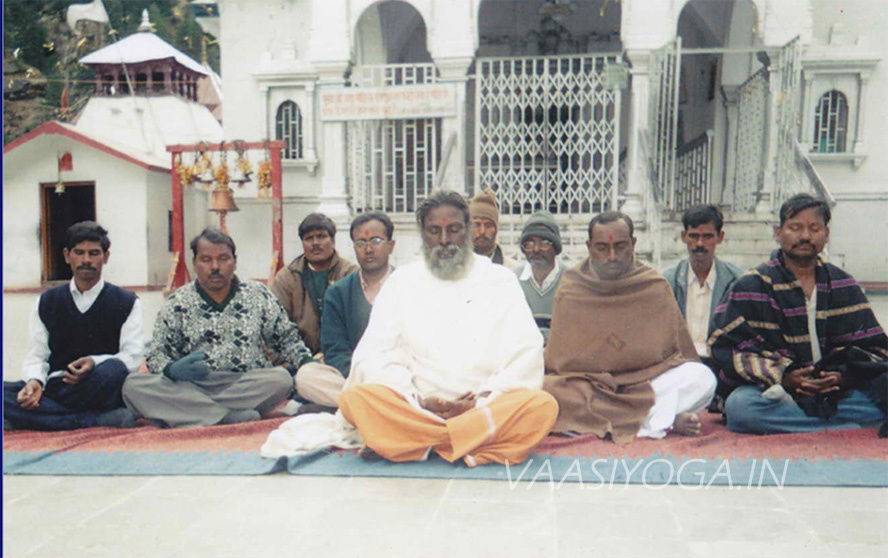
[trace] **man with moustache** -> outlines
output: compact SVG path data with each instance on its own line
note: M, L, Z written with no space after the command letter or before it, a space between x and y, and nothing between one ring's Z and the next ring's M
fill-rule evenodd
M471 232L474 252L490 259L493 263L502 265L509 269L513 269L519 265L516 260L505 255L497 242L499 223L499 212L495 193L488 188L474 196L469 206L470 217L472 225Z
M567 267L558 256L563 249L558 224L549 212L542 210L531 216L523 228L519 241L519 245L527 260L525 264L514 268L528 304L545 341L549 339L552 307L556 290Z
M875 422L885 421L886 373L888 366L888 338L878 323L861 288L850 274L818 258L829 239L830 209L826 202L806 194L798 194L788 199L779 210L779 225L774 227L775 239L780 247L772 253L770 259L736 281L725 303L717 309L713 319L710 343L713 357L721 370L720 381L733 389L724 404L728 428L735 432L763 434L801 432L828 429L855 428Z
M366 329L375 299L393 270L388 260L396 244L393 238L394 225L389 217L380 211L359 214L351 223L350 232L360 269L331 285L325 296L320 339L324 362L310 362L301 367L295 377L295 386L298 394L304 399L327 408L314 410L329 410L337 408L339 395L350 372L352 355ZM299 413L312 410L309 406L304 406Z
M698 435L702 426L696 414L710 402L717 382L711 371L700 363L681 314L666 282L654 269L634 259L635 240L631 218L615 210L596 215L589 224L588 258L564 274L554 302L551 334L545 355L547 372L544 389L556 397L561 410L554 430L560 432L593 433L602 438L609 435L618 443L629 443L636 437L662 438L670 431L686 435Z
M91 220L72 225L67 231L63 255L73 274L72 281L48 290L40 296L30 318L28 351L22 367L22 382L4 382L4 429L67 430L97 426L129 428L134 426L134 416L123 404L121 388L129 373L136 371L142 359L144 345L141 303L135 294L103 281L102 271L110 256L110 241L104 228Z
M291 391L293 380L286 368L274 366L269 356L270 351L299 366L311 360L311 354L300 339L298 331L276 299L263 284L253 281L240 281L236 275L236 249L233 239L216 229L208 228L192 240L193 264L197 279L172 293L156 318L151 347L147 356L148 374L130 374L123 388L123 397L128 407L139 415L160 425L176 428L240 423L258 420L285 400Z
M354 263L339 256L335 249L336 225L331 219L320 213L311 213L299 224L298 233L303 245L303 253L277 273L269 285L270 289L282 304L290 318L297 326L306 346L315 354L320 350L320 328L323 312L323 303L327 288L332 284L358 269Z
M368 326L352 358L352 367L346 389L340 394L339 405L343 417L359 431L366 447L362 455L375 454L392 461L425 460L432 450L451 463L461 458L469 467L487 463L520 463L549 431L558 412L553 398L540 390L543 375L542 340L513 273L472 252L469 211L464 199L456 192L437 191L421 203L416 214L423 242L423 260L395 270L376 299Z
M689 257L662 273L669 283L680 309L686 320L689 332L699 356L708 364L709 349L706 343L711 315L737 278L743 274L743 270L737 266L715 256L716 248L724 239L722 212L715 205L702 205L689 208L682 217L683 230L681 234L682 241L687 245Z

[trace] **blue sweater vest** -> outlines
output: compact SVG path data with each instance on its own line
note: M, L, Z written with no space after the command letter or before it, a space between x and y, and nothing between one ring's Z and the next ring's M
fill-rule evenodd
M101 292L93 304L85 313L81 313L76 306L67 283L46 291L40 298L38 310L39 316L49 333L49 348L51 352L49 359L50 371L63 370L73 361L83 356L105 354L114 354L119 352L120 330L130 314L136 299L135 294L106 282Z

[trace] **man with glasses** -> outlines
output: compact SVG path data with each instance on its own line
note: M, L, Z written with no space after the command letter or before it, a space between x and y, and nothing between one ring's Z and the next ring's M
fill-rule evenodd
M531 216L522 231L519 241L519 245L527 260L524 264L515 268L515 272L537 324L546 341L549 337L552 307L556 290L566 266L558 256L563 249L558 224L549 212L542 210Z
M393 238L394 225L386 214L379 212L371 212L358 215L351 224L350 233L360 269L330 286L327 290L324 300L324 313L321 321L320 344L325 363L309 363L302 367L296 375L295 384L297 392L301 397L330 410L337 407L339 395L349 374L352 354L366 329L373 303L392 270L389 259L395 245ZM306 406L299 412L309 412L313 407Z

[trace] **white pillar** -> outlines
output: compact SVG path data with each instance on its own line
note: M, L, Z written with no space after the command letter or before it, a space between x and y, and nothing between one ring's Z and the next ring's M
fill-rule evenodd
M316 120L314 103L315 85L313 81L305 82L305 98L304 117L303 122L308 122L309 125L303 127L303 140L304 144L303 153L303 158L307 160L313 161L317 160L317 155L315 133L315 124Z
M813 80L814 76L808 72L803 72L803 87L801 109L801 136L800 143L803 149L806 153L810 152L812 145L812 133L811 126L813 117L815 113L816 100L813 95Z
M726 119L724 163L724 172L720 195L717 199L713 198L713 203L722 204L733 203L733 185L735 180L736 168L737 134L739 110L739 85L726 85L721 87L726 113Z
M854 154L863 154L864 150L864 130L866 99L867 84L869 77L869 72L860 74L858 79L859 87L857 105L856 135L853 148ZM855 169L862 161L862 159L855 159ZM850 113L850 105L848 108Z
M627 55L631 63L630 73L632 77L630 95L630 112L627 148L627 186L624 203L619 210L628 215L634 220L639 220L643 217L645 208L643 204L644 188L650 187L647 172L648 163L641 150L642 132L648 128L649 116L650 74L649 70L650 56L650 50L629 50ZM648 146L649 150L654 146Z
M466 94L467 72L472 61L471 57L435 59L435 63L440 75L439 82L446 83L454 83L456 90L456 114L452 117L442 118L442 144L441 148L442 164L446 164L446 168L439 168L439 172L444 173L440 187L466 194ZM451 137L454 138L449 156L445 151Z
M328 122L320 122L323 149L320 165L322 176L322 189L318 211L325 214L338 222L337 217L346 219L349 215L348 198L346 191L346 151L347 147L346 134L346 126L344 122ZM344 62L333 62L321 65L315 64L319 77L317 91L320 96L328 89L342 87L344 83L344 75L348 64Z

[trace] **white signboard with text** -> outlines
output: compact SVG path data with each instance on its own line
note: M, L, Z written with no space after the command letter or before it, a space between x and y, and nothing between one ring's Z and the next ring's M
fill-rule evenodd
M322 121L339 121L405 119L449 117L456 115L456 84L451 83L437 84L409 85L393 87L345 87L334 89L325 89L320 92L320 117Z

